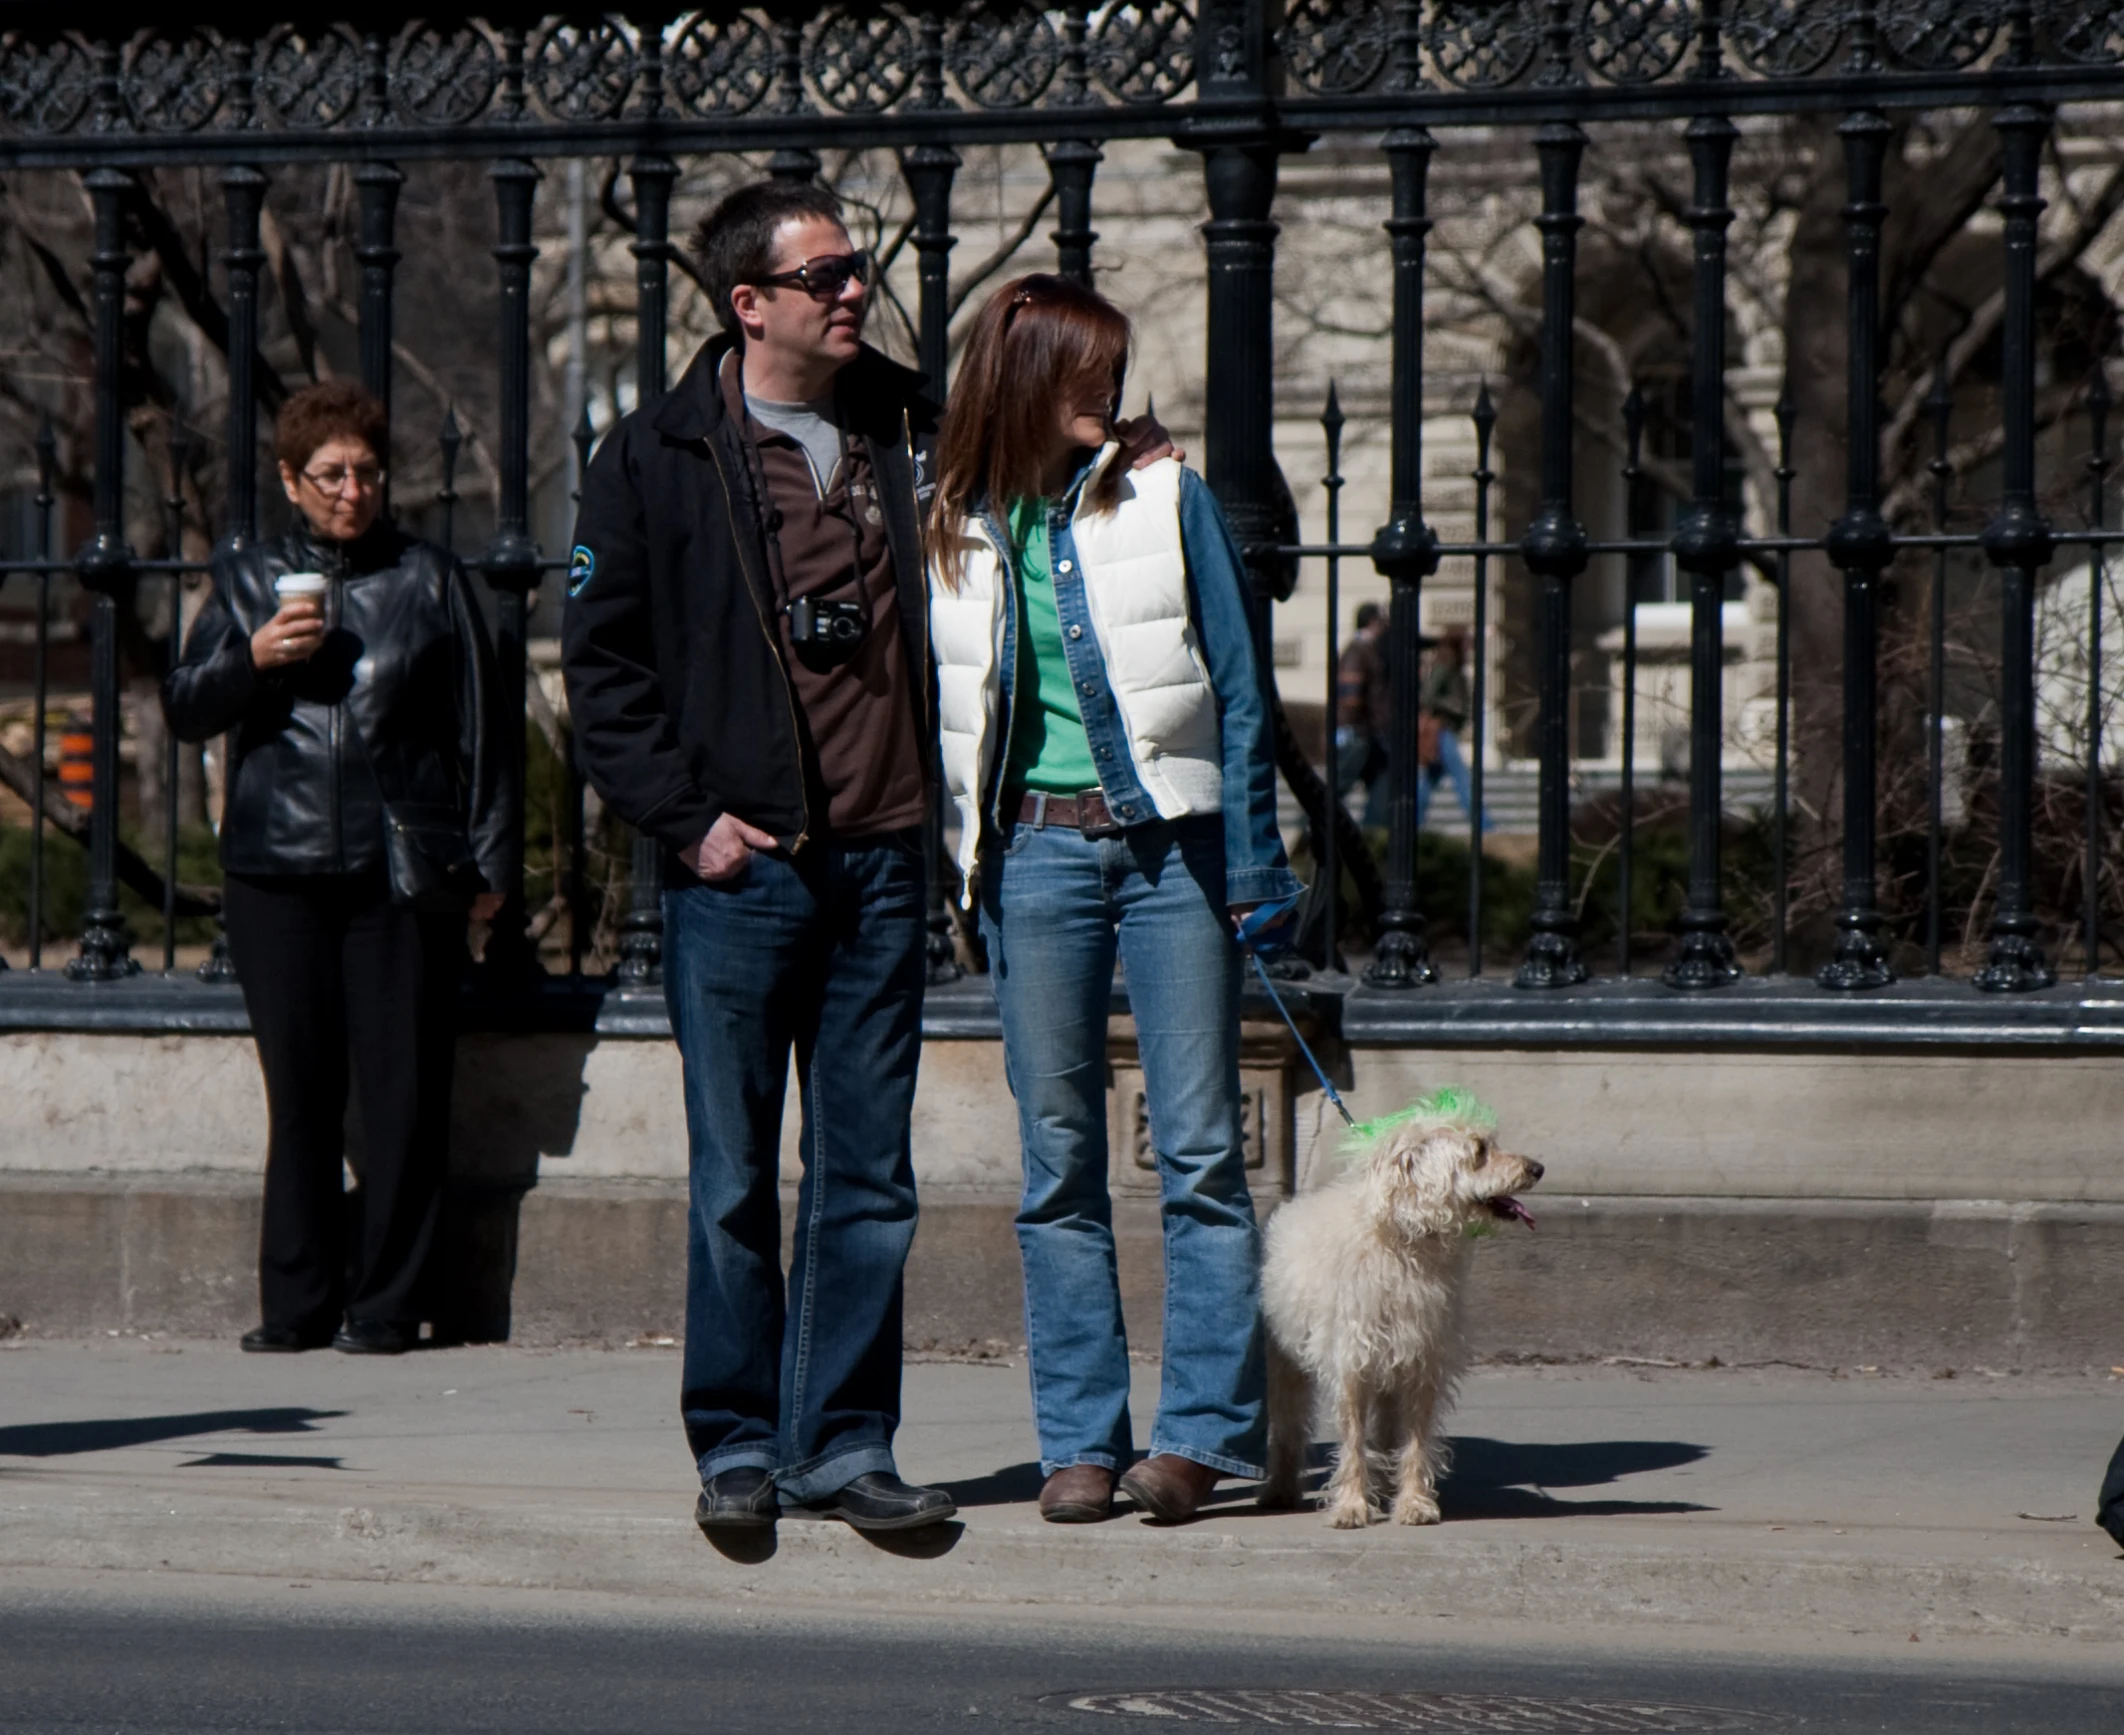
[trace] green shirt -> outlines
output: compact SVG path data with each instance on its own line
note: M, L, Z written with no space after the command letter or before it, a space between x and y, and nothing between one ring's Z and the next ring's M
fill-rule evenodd
M1006 784L1038 792L1072 794L1100 786L1066 658L1052 578L1046 500L1016 501L1009 514L1017 629L1011 732Z

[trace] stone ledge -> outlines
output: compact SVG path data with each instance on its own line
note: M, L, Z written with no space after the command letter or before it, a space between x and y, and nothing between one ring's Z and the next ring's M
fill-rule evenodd
M1583 1361L1618 1355L1654 1361L2073 1371L2110 1367L2124 1355L2112 1299L2124 1291L2124 1206L2042 1202L1562 1197L1539 1202L1540 1232L1498 1235L1479 1249L1468 1313L1479 1356ZM256 1187L235 1177L37 1177L0 1177L0 1307L42 1337L121 1330L226 1337L255 1322ZM622 1342L681 1330L685 1194L675 1183L586 1181L452 1187L433 1313L451 1331L529 1343ZM907 1344L920 1353L1008 1355L1022 1342L1020 1274L1009 1201L941 1189L927 1197L907 1279ZM1161 1274L1157 1202L1131 1193L1116 1199L1115 1220L1130 1339L1145 1348L1159 1342Z

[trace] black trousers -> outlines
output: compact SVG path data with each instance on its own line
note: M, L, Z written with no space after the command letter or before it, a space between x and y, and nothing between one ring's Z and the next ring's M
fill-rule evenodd
M464 918L412 913L392 906L381 871L371 876L304 875L226 878L225 913L230 953L244 993L267 1088L270 1127L259 1265L263 1322L322 1336L346 1319L412 1326L422 1317L421 1279L435 1233L447 1156L457 995L465 952ZM341 1183L350 1079L359 1096L361 1138L354 1211Z

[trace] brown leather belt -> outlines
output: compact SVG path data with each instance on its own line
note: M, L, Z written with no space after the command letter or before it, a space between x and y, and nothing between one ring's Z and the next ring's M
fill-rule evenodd
M1111 814L1101 790L1091 790L1072 796L1027 791L1022 794L1017 811L1017 821L1036 827L1061 826L1076 830L1088 838L1118 836L1127 828Z

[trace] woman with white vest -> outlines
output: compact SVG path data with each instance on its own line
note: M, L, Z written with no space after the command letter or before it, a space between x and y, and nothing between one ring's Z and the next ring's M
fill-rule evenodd
M940 430L928 560L944 773L961 822L960 865L979 908L1021 1126L1025 1184L1016 1223L1025 1273L1028 1347L1048 1520L1079 1523L1108 1516L1116 1487L1161 1520L1188 1519L1220 1475L1259 1476L1264 1436L1256 1225L1243 1167L1238 1058L1240 959L1232 928L1239 914L1297 892L1275 821L1275 774L1240 557L1217 504L1200 479L1170 458L1129 470L1111 434L1132 339L1128 318L1094 292L1052 275L1006 283L976 319ZM1117 1281L1108 1172L1106 1036L1117 950L1136 1026L1161 1193L1166 1273L1162 1389L1147 1459L1133 1463L1127 1350Z

